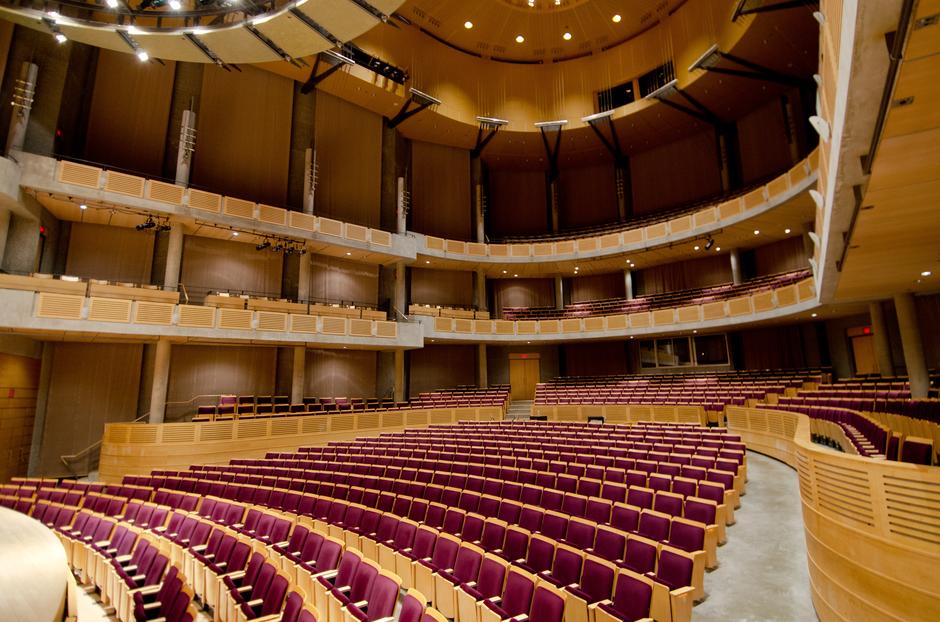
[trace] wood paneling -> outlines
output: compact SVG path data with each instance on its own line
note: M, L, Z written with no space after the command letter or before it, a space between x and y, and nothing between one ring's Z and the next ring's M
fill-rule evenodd
M105 423L132 420L136 415L141 368L142 344L126 344L56 343L54 350L44 429L40 454L40 471L42 476L65 476L71 474L59 459L63 455L75 454L101 439Z
M546 182L546 176L543 170L521 170L490 168L488 180L488 197L487 230L496 235L518 235L543 233L548 232Z
M473 301L473 273L464 271L451 271L415 268L411 272L411 301L416 304L424 304L454 306L470 306Z
M919 296L915 298L916 309L927 367L933 369L940 368L940 294L925 296Z
M310 298L332 301L345 301L368 304L378 304L378 281L379 267L320 255L315 255L310 258L312 265L310 277Z
M756 248L753 252L755 271L755 276L768 275L808 268L808 263L804 248L802 236L797 235L793 237L780 241Z
M181 272L181 281L188 289L191 300L200 301L208 289L252 292L272 296L279 296L281 284L282 257L280 253L258 251L250 244L190 236L185 236Z
M618 212L614 166L607 161L599 164L561 169L559 180L559 191L560 197L559 218L561 230L617 222Z
M309 350L306 355L305 388L305 395L324 397L375 397L376 389L377 354L373 351L339 350Z
M154 240L154 235L149 232L140 232L129 228L81 223L72 223L65 272L70 275L113 281L122 281L136 283L146 283L150 282Z
M698 200L719 194L721 189L717 157L717 146L714 132L710 129L680 140L631 156L630 163L634 205L633 209L635 214L644 214Z
M774 98L740 119L737 124L738 138L741 156L742 180L744 184L752 183L776 174L792 165L790 150L786 137L786 130L782 104L779 98ZM793 98L798 102L799 96L798 92L793 94Z
M732 282L732 277L729 257L725 255L712 255L707 257L657 266L634 272L635 292L637 296L649 295L728 283Z
M493 303L497 315L504 307L528 307L551 306L555 305L554 279L497 279L492 281Z
M193 408L176 407L173 403L187 402L197 395L235 394L242 395L272 395L275 387L276 347L175 345L172 349L167 398L169 415L175 412L191 412Z
M563 349L565 360L565 375L570 376L584 376L622 374L628 373L627 358L626 350L622 341L613 342L581 343L566 344Z
M132 54L102 49L99 51L85 147L85 159L124 169L156 176L161 176L176 62L170 60L163 63L142 63Z
M623 273L608 273L595 275L574 277L569 279L570 287L570 303L616 298L623 298L625 294L625 281Z
M315 198L315 212L320 215L370 227L379 227L380 216L382 117L364 109L318 90L316 107L315 136L318 167L318 181Z
M458 240L471 240L470 163L469 152L465 149L439 145L415 140L412 144L412 183L411 230L429 235Z
M740 340L740 360L733 361L737 369L794 369L812 367L818 367L823 364L815 327L812 323L795 325L754 329L740 332L735 338Z
M458 385L475 385L476 365L476 345L428 345L422 349L409 352L409 395L416 396L422 392L454 388Z
M540 370L540 360L536 357L522 359L518 358L509 359L509 372L511 391L511 398L515 400L530 400L534 399L537 384L541 381Z
M293 95L293 84L290 80L250 66L241 67L241 71L226 71L219 67L208 65L204 68L202 88L197 119L197 146L192 175L193 183L227 195L278 206L286 204Z
M12 476L25 476L28 465L41 363L39 359L0 353L0 482L7 482Z

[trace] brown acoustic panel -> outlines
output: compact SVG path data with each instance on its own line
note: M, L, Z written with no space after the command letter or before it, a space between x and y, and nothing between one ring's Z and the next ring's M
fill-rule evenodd
M68 241L68 252L65 269L67 274L87 278L138 283L150 282L154 240L153 234L143 233L129 228L83 223L73 223Z
M309 350L306 357L306 380L305 395L339 397L374 397L376 390L376 375L377 353L373 351L343 350Z
M161 176L176 64L173 60L160 63L140 63L134 55L100 48L97 63L85 145L85 159L153 176Z
M412 142L412 178L421 182L413 185L411 214L413 231L455 240L471 240L470 171L469 150L460 148L434 144L416 140Z

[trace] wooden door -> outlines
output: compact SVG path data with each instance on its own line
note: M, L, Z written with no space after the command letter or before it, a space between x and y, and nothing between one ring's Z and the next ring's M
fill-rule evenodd
M851 340L855 370L855 374L871 374L879 371L877 361L874 353L873 336L869 334L865 335L851 337Z
M512 400L530 400L534 399L536 386L540 379L540 367L538 358L511 358L509 362L510 366L510 374L511 396Z

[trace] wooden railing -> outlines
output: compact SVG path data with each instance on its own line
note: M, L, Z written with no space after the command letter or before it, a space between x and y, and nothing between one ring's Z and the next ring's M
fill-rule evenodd
M603 405L575 404L535 404L532 409L532 415L545 416L549 421L570 422L586 421L594 417L603 417L605 422L613 424L634 423L642 421L653 421L658 422L706 424L705 412L702 405L634 404L607 404Z
M125 474L145 474L157 468L183 469L192 464L223 464L234 458L258 458L270 451L291 451L302 445L313 445L434 424L449 424L464 420L471 421L499 420L503 418L503 407L487 406L357 412L331 415L288 416L217 422L149 424L135 423L112 423L105 426L99 466L100 477L105 481L118 481Z
M795 469L799 478L812 596L818 617L823 621L934 621L940 618L940 468L864 458L834 451L810 441L811 421L803 414L763 409L728 406L726 411L728 429L739 434L750 449L778 458Z

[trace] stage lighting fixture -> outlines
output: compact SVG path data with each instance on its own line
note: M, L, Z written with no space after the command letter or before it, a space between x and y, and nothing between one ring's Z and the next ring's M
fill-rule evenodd
M268 248L271 246L271 242L269 240L265 239L260 243L256 245L256 250L260 251Z
M714 245L715 243L714 239L710 238L708 238L704 247L706 251L710 250Z
M152 216L148 216L146 221L135 226L138 231L141 231L155 228L157 225Z

